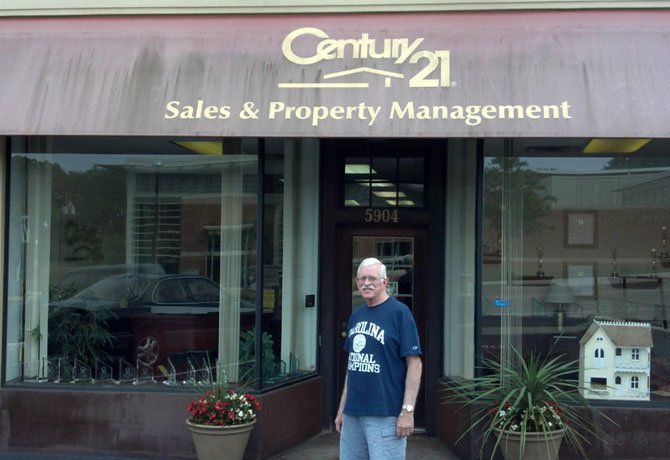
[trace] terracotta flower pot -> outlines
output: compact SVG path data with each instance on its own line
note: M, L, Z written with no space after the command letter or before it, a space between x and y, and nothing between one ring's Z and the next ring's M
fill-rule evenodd
M192 435L197 455L199 460L219 460L223 458L231 460L242 460L244 455L250 434L257 420L246 424L230 426L221 426L201 425L192 423L188 420L185 421Z
M500 438L499 446L503 454L504 460L554 460L558 458L558 454L565 431L565 429L547 432L527 432L525 439L525 447L522 454L521 449L521 434L517 432L494 429Z

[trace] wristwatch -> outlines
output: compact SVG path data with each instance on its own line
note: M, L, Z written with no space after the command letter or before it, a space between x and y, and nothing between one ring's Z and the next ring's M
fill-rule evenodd
M414 406L409 404L407 404L402 406L402 410L409 413L413 413L414 411Z

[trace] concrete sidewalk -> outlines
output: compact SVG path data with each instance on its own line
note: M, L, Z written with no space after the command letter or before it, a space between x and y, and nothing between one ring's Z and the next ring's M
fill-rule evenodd
M335 433L323 433L310 439L298 446L265 460L338 460L339 448L339 436ZM158 460L179 460L167 458L163 456L159 457L146 455L124 455L104 453L66 453L62 452L54 453L43 451L0 451L0 460L143 460ZM429 438L421 434L416 434L408 439L409 441L406 460L459 460L451 450L435 438ZM660 459L638 458L634 459L619 457L608 457L607 460L662 460ZM670 460L670 456L665 458Z
M336 433L322 433L296 447L276 456L268 458L268 460L338 460L339 456L339 435ZM429 438L422 434L415 434L408 439L407 455L406 460L459 460L448 447L435 438Z
M339 460L339 435L335 433L322 433L291 449L278 455L269 458L268 460ZM0 460L125 460L156 459L157 457L134 455L119 455L99 453L51 453L44 451L35 452L19 451L0 451ZM407 460L459 460L444 444L434 438L428 438L422 434L416 434L408 439L408 450ZM170 460L163 457L159 457L163 460Z
M138 456L130 456L99 453L89 453L85 454L81 453L51 453L44 451L35 452L35 451L13 451L0 451L0 460L142 460L155 459L158 457Z

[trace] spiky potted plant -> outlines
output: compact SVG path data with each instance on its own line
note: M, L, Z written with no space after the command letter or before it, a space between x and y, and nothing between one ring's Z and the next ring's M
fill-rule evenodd
M475 407L472 423L461 436L459 440L469 433L476 431L480 433L480 458L490 439L493 444L491 460L499 447L506 460L534 459L549 460L556 459L563 439L583 457L587 458L584 446L594 439L607 440L599 419L610 423L614 422L589 404L580 392L574 376L578 369L578 360L566 361L563 356L551 357L532 352L526 358L517 350L513 350L514 364L488 358L483 359L484 375L451 385L449 395L444 398L450 402L459 402Z

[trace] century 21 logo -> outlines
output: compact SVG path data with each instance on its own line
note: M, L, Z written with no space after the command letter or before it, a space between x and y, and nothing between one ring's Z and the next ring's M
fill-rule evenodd
M330 60L343 59L350 57L356 59L393 59L394 65L407 63L417 65L417 70L409 77L409 86L417 88L436 87L449 87L453 85L450 79L450 50L417 50L424 38L416 38L410 42L409 38L387 38L380 40L372 38L366 33L361 34L361 38L347 39L333 39L323 30L311 26L291 31L284 39L282 45L283 54L290 62L300 65L311 65ZM405 75L397 72L365 66L322 75L325 80L362 73L368 73L384 76L385 86L390 87L393 78L404 79ZM280 88L341 88L368 87L369 83L318 82L314 83L278 83ZM318 38L313 49L310 45L310 51L301 53L295 50L294 43L306 35Z

